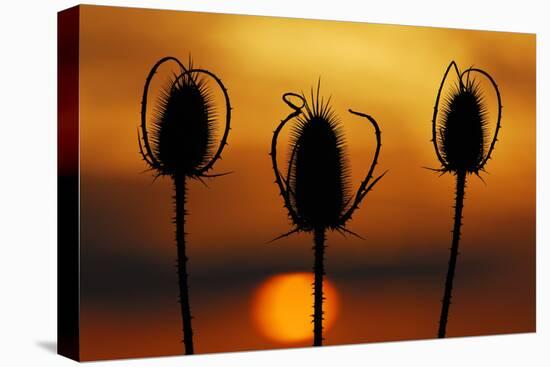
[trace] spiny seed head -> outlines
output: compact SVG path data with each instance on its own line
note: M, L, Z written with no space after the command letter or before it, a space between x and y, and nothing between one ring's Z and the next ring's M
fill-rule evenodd
M162 167L162 174L169 175L180 174L191 177L196 176L198 171L212 156L215 145L214 141L216 112L211 91L205 78L193 72L174 75L162 91L159 97L153 120L151 135L152 148Z
M438 137L441 154L449 171L464 171L470 173L477 173L480 169L488 148L487 119L487 111L479 85L474 79L470 79L464 83L460 81L459 85L455 85L443 102L442 118L438 127Z
M307 229L319 227L328 228L335 228L339 226L341 217L350 198L349 168L345 148L345 142L341 125L330 107L329 102L319 101L319 90L316 98L311 97L311 102L304 105L305 112L297 118L298 124L291 130L291 139L289 163L289 184L291 203L295 212L302 221L301 225Z

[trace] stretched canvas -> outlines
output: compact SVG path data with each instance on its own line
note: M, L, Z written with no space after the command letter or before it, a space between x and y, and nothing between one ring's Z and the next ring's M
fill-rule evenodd
M535 332L535 139L536 35L528 34L347 22L81 5L58 13L58 145L59 263L58 348L62 355L81 361L190 354Z

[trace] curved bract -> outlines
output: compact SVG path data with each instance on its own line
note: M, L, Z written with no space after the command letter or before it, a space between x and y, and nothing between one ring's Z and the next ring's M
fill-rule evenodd
M287 208L291 220L296 224L301 221L293 210L290 200L289 191L289 185L288 180L284 179L280 173L277 160L277 144L279 135L286 124L293 118L298 116L302 113L302 109L305 104L305 99L300 95L293 93L285 93L282 98L285 103L295 111L289 114L286 118L282 120L275 130L272 137L270 156L271 156L272 164L275 176L275 182L278 186L280 190L280 194L283 198L285 208ZM295 105L290 99L291 96L298 99L302 102L300 106Z
M146 116L148 100L148 95L150 84L154 76L161 65L169 61L175 62L180 68L181 72L185 72L187 70L177 58L171 56L167 56L157 61L148 74L145 84L142 97L141 106L141 119L140 128L138 128L138 143L142 157L153 169L160 169L160 164L153 154L152 150L149 143L147 127L146 126ZM141 134L139 133L141 128Z
M495 81L488 73L483 70L476 68L469 68L462 73L461 80L466 73L468 80L470 73L476 73L480 74L489 80L496 94L498 107L497 118L494 136L493 137L486 154L485 157L479 166L479 170L483 170L489 159L490 160L496 144L498 140L498 134L501 127L502 109L502 101L500 92L498 87Z

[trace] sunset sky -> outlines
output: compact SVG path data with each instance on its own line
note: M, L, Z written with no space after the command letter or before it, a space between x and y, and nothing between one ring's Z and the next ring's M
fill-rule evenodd
M355 189L368 170L376 140L369 124L346 111L350 108L372 115L381 126L383 143L377 173L390 169L347 226L366 240L329 233L326 269L337 303L332 326L325 331L326 345L426 338L436 337L451 236L454 177L422 169L440 167L430 142L433 107L443 73L452 59L463 69L473 65L487 71L498 83L503 101L502 131L483 180L468 176L462 234L447 336L461 336L535 331L535 35L404 26L104 7L82 6L80 21L81 263L81 346L83 359L179 354L183 351L177 287L171 182L167 178L155 180L138 154L137 136L143 83L155 61L169 55L186 62L191 53L194 65L213 71L226 84L233 108L232 129L222 160L215 165L215 172L234 172L203 184L197 181L189 183L186 227L188 247L191 299L197 353L308 346L312 340L293 341L270 337L258 320L259 297L273 276L312 271L312 234L294 235L270 244L269 240L292 229L276 187L268 153L274 127L291 112L281 99L283 92L306 92L321 79L321 95L332 96L332 105L344 127ZM176 67L165 65L152 84L151 112L159 90ZM492 132L495 124L496 97L485 81L482 85L488 106ZM281 135L280 163L285 167L287 134Z

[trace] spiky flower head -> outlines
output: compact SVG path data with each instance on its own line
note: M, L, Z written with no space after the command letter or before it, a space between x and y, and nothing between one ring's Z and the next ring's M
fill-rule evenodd
M288 163L290 196L293 209L301 220L304 228L335 228L341 225L341 218L350 200L350 172L347 158L345 141L341 125L330 105L330 100L319 99L319 87L316 96L311 95L311 100L304 105L305 113L296 118L298 122L291 131L290 154Z
M489 159L495 145L500 127L501 111L501 99L497 85L490 75L483 70L472 67L460 73L454 60L448 67L444 75L437 97L433 120L433 135L432 139L436 153L443 167L438 171L455 173L460 172L477 174L482 170ZM498 117L494 137L489 137L487 107L480 82L474 77L475 73L485 77L490 81L496 92L498 103ZM453 85L444 97L441 110L441 118L437 121L438 108L442 90L448 74L453 66L459 81Z
M138 130L138 139L141 156L158 176L164 175L197 178L218 176L223 174L212 175L207 173L221 156L222 151L227 144L227 140L230 128L231 108L227 90L219 78L213 73L205 69L193 68L191 59L187 68L176 58L169 56L159 60L150 71L146 80L142 99L141 124ZM153 116L153 122L150 137L146 125L147 98L150 84L159 67L167 61L172 61L178 64L180 71L172 76L161 91ZM220 89L225 100L225 127L218 148L215 148L216 126L216 120L219 114L214 102L213 91L207 78L211 78Z
M366 196L388 171L374 178L373 174L378 161L381 148L381 132L378 124L372 116L349 109L350 113L368 120L375 130L376 146L372 162L368 171L355 194L350 195L350 173L346 151L346 146L341 125L330 105L330 97L326 102L320 96L320 80L315 98L312 89L309 103L304 95L290 92L284 93L281 99L294 111L281 121L273 133L270 153L275 179L289 216L296 228L274 239L274 241L300 231L314 231L321 234L325 229L335 230L343 234L358 235L349 230L345 226ZM286 178L280 173L277 157L278 138L283 128L290 121L297 121L297 125L291 130L289 156Z
M478 171L488 148L487 118L486 107L478 83L472 79L463 84L456 85L445 99L442 114L442 119L439 126L438 135L440 143L442 156L446 163L449 170L454 171L465 171L473 174Z
M151 141L153 142L153 151L164 169L164 174L172 175L177 172L187 176L196 176L200 168L205 165L212 156L215 148L215 142L214 138L215 128L216 111L213 101L212 93L204 77L194 73L184 73L179 75L174 75L164 88L158 99L158 103L153 120ZM193 69L189 65L189 70Z

